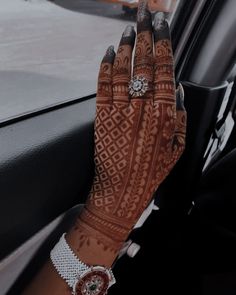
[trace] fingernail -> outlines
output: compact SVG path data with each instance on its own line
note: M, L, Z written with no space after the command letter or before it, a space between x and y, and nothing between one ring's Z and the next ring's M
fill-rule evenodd
M113 56L114 54L114 46L112 45L110 46L109 46L106 52L106 55L109 56Z
M136 33L135 32L134 27L132 25L128 25L125 30L123 34L120 42L120 46L125 45L130 45L132 47L134 46Z
M138 9L137 20L137 33L139 33L143 31L152 31L152 17L151 12L150 12L148 7L147 0L140 0Z
M140 0L138 8L138 12L137 17L138 22L142 22L145 18L149 16L150 12L149 13L148 7L147 0Z
M134 31L134 27L132 25L128 25L125 30L123 34L123 37L131 37L133 35Z
M109 46L104 57L102 61L104 63L113 63L115 56L114 46L112 45L110 46Z
M181 83L179 83L179 85L176 91L176 106L177 110L183 110L185 109L184 104L184 91L183 87Z
M157 30L162 30L166 25L165 14L163 12L159 12L155 14L154 21L154 29Z
M169 39L170 41L170 34L169 27L168 23L165 18L165 14L161 12L158 13L157 12L154 18L154 41L156 42L160 40Z

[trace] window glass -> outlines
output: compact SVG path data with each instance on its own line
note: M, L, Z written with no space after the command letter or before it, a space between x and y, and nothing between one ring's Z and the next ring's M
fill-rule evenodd
M122 32L127 24L134 23L136 13L135 8L130 8L120 3L122 1L80 0L0 0L1 7L0 12L0 122L4 120L66 101L95 93L97 76L100 61L107 47L112 44L117 46ZM132 5L136 6L136 0L129 0Z

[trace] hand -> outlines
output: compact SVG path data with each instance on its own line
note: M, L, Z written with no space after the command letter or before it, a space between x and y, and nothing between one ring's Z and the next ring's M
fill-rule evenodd
M102 62L98 81L97 104L95 126L95 164L96 168L94 182L86 205L75 225L66 235L67 241L75 254L86 264L111 267L121 247L138 219L151 200L155 191L171 170L183 152L185 143L186 121L186 114L183 104L183 95L181 86L176 93L175 86L172 51L168 24L165 20L156 18L152 29L151 16L147 8L147 1L141 0L139 6L138 15L137 38L132 70L132 54L135 38L134 27L128 26L123 35L116 55L112 47L109 48ZM64 295L72 292L67 283L58 274L49 260L28 287L22 294L27 295L36 294L53 295ZM142 76L148 84L148 88L143 96L130 95L128 86L132 77Z
M144 210L150 202L156 190L172 169L184 150L186 126L186 114L183 104L182 87L176 93L174 76L173 57L168 23L163 19L159 19L157 15L152 29L151 13L147 10L147 1L140 1L138 15L137 36L133 68L132 67L132 55L135 39L135 32L132 26L127 27L121 39L117 54L113 51L113 47L109 47L101 65L98 81L97 101L95 127L95 176L90 195L83 211L77 223L76 230L80 230L80 248L85 244L89 247L91 239L96 239L98 245L103 247L104 251L112 252L115 257L135 224ZM148 88L145 94L139 97L137 92L131 96L129 92L129 83L132 77L143 77L148 84Z

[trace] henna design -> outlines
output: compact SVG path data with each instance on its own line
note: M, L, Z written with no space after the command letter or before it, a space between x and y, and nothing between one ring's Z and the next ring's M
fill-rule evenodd
M87 224L86 221L81 218L77 220L78 227L74 228L78 233L77 248L78 253L80 249L85 246L88 250L92 243L91 239L96 240L96 244L103 247L104 251L108 251L113 253L117 253L119 247L120 249L122 245L122 243L113 238L112 239L107 236L107 235L102 233L100 228L92 227Z
M105 104L109 102L111 103L112 91L112 85L111 87L112 78L111 80L112 67L114 60L115 57L114 46L110 46L107 50L107 51L102 61L100 69L98 82L97 91L97 102L101 104Z
M137 42L136 47L134 62L134 76L138 76L140 75L146 79L147 79L149 87L147 93L146 98L151 98L152 96L153 80L153 55L152 51L153 51L152 47L150 44L150 40L152 40L151 35L150 37L150 32L143 32L145 33L140 33L137 38Z
M171 107L163 105L153 108L152 101L133 101L130 106L122 109L114 106L110 112L104 107L98 109L99 120L95 128L97 132L95 140L96 152L95 150L96 168L96 174L88 203L82 214L80 221L113 240L116 247L113 244L112 249L117 251L142 212L149 202L156 188L169 172L176 160L183 150L183 146L184 141L176 141L179 132L175 134L175 111ZM127 132L120 132L125 126ZM125 117L125 112L130 114L127 117ZM163 130L160 136L160 126ZM103 128L109 130L104 132Z
M147 7L147 1L140 1L139 8L138 20L137 29L138 32L134 59L133 76L141 76L145 78L148 82L148 90L146 93L146 99L152 98L153 80L153 51L152 28L152 22L151 15ZM132 99L136 99L138 98L133 96Z
M113 65L102 62L98 85L101 85L98 92L95 125L95 175L89 198L74 230L81 230L81 235L78 247L89 246L91 238L96 238L98 244L103 246L104 250L117 253L134 225L152 198L154 192L169 173L184 150L186 126L186 115L181 98L180 93L175 94L175 86L172 51L168 23L156 26L161 34L154 32L155 48L155 58L152 51L152 34L150 28L149 14L145 10L146 1L141 1L141 6L139 14L138 34L134 62L134 74L139 73L148 78L154 87L149 89L142 99L129 99L127 86L131 75L132 43L132 38L124 34Z
M113 100L114 102L123 103L128 103L128 88L129 82L131 78L131 66L132 50L134 45L135 39L135 32L133 26L127 26L125 31L124 31L114 63L113 68L113 75L112 73L113 82L112 80Z
M156 60L154 66L154 101L159 102L163 101L167 103L168 100L170 104L175 104L175 83L174 78L173 57L171 43L169 40L160 40L155 43Z

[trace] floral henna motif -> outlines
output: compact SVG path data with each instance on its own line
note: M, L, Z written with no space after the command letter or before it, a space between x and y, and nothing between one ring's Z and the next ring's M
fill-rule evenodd
M110 103L113 101L111 100L112 94L112 84L111 86L112 80L111 74L112 72L112 66L115 56L114 47L110 46L107 51L105 56L102 61L100 69L99 76L97 91L97 97L100 104L106 103L104 104Z
M97 243L102 244L105 250L117 253L143 211L151 200L154 192L169 173L184 150L186 125L186 116L180 91L175 94L175 87L172 51L168 24L158 21L158 33L154 29L155 53L154 57L151 49L153 45L150 22L150 15L147 11L143 12L139 10L138 34L134 62L134 74L142 74L155 86L141 98L130 99L128 93L128 85L131 75L132 50L134 38L133 30L129 29L129 33L123 35L116 57L109 51L102 63L99 77L95 126L95 176L89 198L83 211L77 222L77 226L82 232L80 242L81 248L85 243L89 247L91 237L97 239Z
M125 31L122 37L116 57L114 61L112 77L113 95L113 101L119 102L119 103L123 104L128 102L127 97L128 99L128 84L131 78L131 66L132 52L135 40L135 32L133 26L128 26Z

